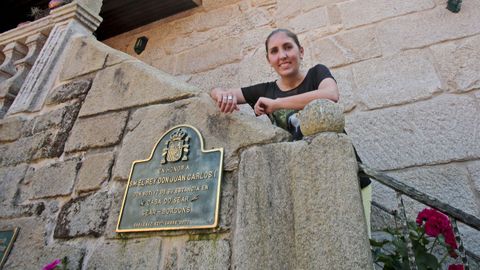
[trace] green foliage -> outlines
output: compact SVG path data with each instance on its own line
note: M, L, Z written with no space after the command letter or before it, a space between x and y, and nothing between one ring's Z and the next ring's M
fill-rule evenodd
M427 235L423 226L418 226L415 222L408 222L409 237L411 242L416 265L418 270L435 270L442 269L442 263L449 254L453 254L451 248L446 244L443 236L439 235L434 238ZM409 264L407 244L401 230L399 229L386 228L377 233L381 239L371 239L370 241L374 262L380 265L383 265L383 269L388 270L410 270ZM432 252L439 253L443 257L439 260Z

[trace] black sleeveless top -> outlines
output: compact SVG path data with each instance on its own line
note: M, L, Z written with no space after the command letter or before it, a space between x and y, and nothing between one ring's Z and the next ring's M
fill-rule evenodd
M334 79L328 68L323 65L319 64L309 69L306 76L299 86L293 89L286 91L282 91L278 86L275 81L257 84L255 85L241 88L244 97L247 103L253 108L255 104L260 97L265 97L273 99L297 95L300 94L318 89L319 84L326 78L330 78Z
M273 99L292 96L304 93L318 89L319 84L326 78L330 78L334 79L329 70L326 66L319 64L309 69L303 81L295 88L283 92L277 85L276 81L262 83L247 87L241 88L244 97L247 103L253 108L260 97L264 97ZM288 131L288 118L293 114L297 112L297 110L287 109L281 109L274 112L269 116L273 124L278 126Z

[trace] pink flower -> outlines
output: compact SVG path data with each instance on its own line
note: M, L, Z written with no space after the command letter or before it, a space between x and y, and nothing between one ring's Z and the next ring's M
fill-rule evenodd
M420 226L425 222L433 215L435 214L435 210L434 209L424 208L417 216L416 223Z
M464 266L461 264L457 264L455 265L450 265L448 268L448 270L464 270Z
M434 209L430 209L426 208L419 213L417 217L416 221L419 226L425 225L425 233L432 237L436 237L444 232L452 228L451 227L448 217Z
M438 211L434 209L430 209L426 208L419 213L415 222L420 226L424 225L426 234L432 237L436 237L441 234L445 237L445 241L453 250L458 248L452 226L447 216Z
M52 270L56 268L61 262L61 260L59 259L57 259L52 262L46 265L41 269L44 270Z

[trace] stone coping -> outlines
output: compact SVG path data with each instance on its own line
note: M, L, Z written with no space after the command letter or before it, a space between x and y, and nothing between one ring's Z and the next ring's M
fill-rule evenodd
M0 46L5 46L13 41L18 41L24 39L26 40L27 37L37 33L41 32L46 35L50 32L54 25L54 22L52 16L48 16L29 23L2 33L0 35Z

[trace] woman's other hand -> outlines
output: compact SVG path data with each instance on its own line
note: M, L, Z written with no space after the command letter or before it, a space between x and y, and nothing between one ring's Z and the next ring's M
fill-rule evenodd
M258 116L261 115L266 114L270 114L277 110L278 109L276 105L277 105L277 100L272 99L264 97L260 97L254 107L255 114Z
M216 103L222 113L231 113L239 109L238 105L245 102L243 95L240 88L236 89L232 89L214 88L210 94L212 98Z

